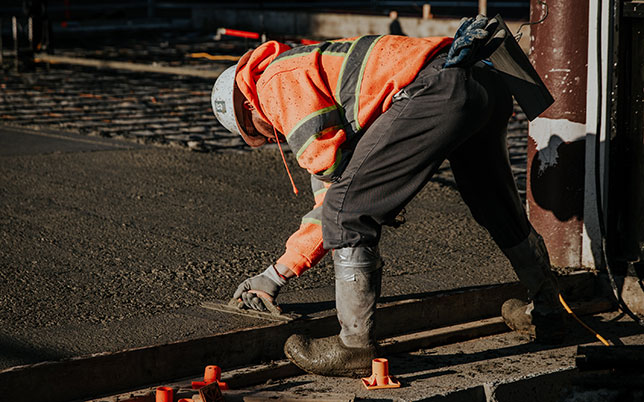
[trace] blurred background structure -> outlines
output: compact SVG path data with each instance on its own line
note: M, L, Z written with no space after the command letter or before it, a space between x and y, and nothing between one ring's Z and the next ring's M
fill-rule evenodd
M335 37L352 35L351 26L360 31L385 31L390 12L395 11L400 19L403 31L409 30L417 36L433 34L437 29L425 25L444 25L445 20L458 20L463 16L474 15L480 12L492 15L501 12L507 20L527 20L529 13L529 0L478 0L462 1L440 0L430 2L408 1L318 1L296 2L274 1L243 1L239 2L219 1L173 2L153 0L143 1L111 1L37 0L33 1L7 0L0 8L0 17L3 21L5 38L11 35L11 18L16 16L21 27L26 31L29 17L33 20L35 47L40 42L42 26L45 32L52 32L60 40L71 39L79 43L92 42L91 34L110 33L168 31L212 31L214 27L222 26L260 32L274 38L280 35L324 37ZM434 18L438 20L431 24L421 21ZM451 21L448 28L438 29L448 31L455 24Z

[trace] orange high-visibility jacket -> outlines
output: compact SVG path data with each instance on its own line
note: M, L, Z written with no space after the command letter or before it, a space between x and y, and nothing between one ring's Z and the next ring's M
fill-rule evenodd
M452 38L444 37L420 38L369 35L356 38L344 39L294 48L274 41L264 43L252 52L246 64L237 73L236 82L241 91L262 117L284 135L299 164L313 175L312 186L315 197L315 208L302 219L300 229L287 240L285 253L277 262L287 266L298 275L317 263L326 253L322 246L321 208L326 190L332 181L341 174L361 133L379 116L390 107L394 95L411 82L426 63L441 49L451 44Z

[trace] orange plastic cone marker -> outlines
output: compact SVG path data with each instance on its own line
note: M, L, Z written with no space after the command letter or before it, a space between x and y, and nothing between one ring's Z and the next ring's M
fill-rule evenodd
M216 381L220 381L221 379L221 368L215 365L208 365L210 366L206 366L204 376L204 383L209 384Z
M163 386L164 387L158 387L156 390L156 397L155 401L158 402L173 402L173 390L172 388Z
M206 366L204 374L204 381L192 381L192 389L199 389L211 383L216 382L221 390L229 390L227 383L221 381L221 368L215 365Z
M384 358L377 358L372 360L372 375L367 378L362 378L363 383L367 389L399 388L402 385L394 377L389 375L388 366L388 360Z

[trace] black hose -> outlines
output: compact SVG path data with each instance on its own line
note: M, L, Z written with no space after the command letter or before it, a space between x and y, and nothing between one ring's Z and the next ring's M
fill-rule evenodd
M601 44L602 36L601 28L602 18L602 0L597 0L597 42L596 46L597 58L597 90L598 94L596 135L595 152L595 171L596 203L601 240L601 256L604 261L613 293L621 310L638 324L644 327L644 320L634 314L626 304L622 298L609 263L606 235L606 228L604 222L604 213L602 200L600 162L600 152L602 125L602 102L603 98L602 71L602 61L601 54L602 48Z

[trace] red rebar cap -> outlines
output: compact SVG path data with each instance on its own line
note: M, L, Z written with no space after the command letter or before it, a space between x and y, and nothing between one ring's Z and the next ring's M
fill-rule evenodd
M393 376L389 375L388 368L388 360L383 358L377 358L372 360L372 375L367 378L362 378L363 383L367 389L373 389L396 388L400 387L402 385Z
M173 402L173 388L163 386L156 389L155 402Z
M198 389L203 387L211 383L216 382L221 390L228 390L229 388L225 382L221 382L221 368L215 365L206 366L204 374L204 381L194 381L191 383L193 389Z

